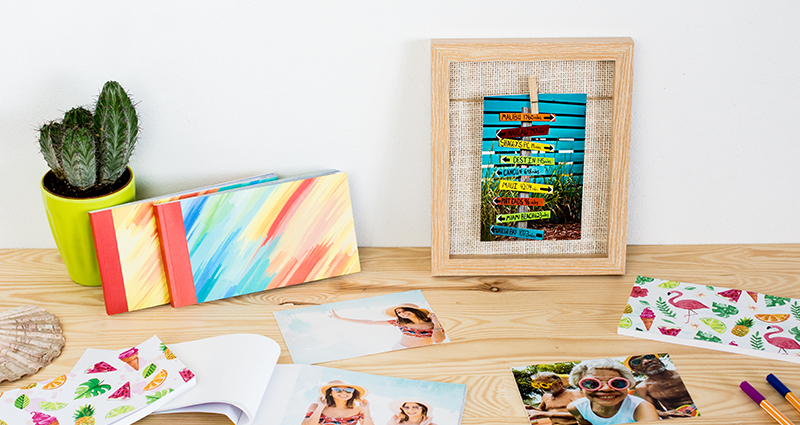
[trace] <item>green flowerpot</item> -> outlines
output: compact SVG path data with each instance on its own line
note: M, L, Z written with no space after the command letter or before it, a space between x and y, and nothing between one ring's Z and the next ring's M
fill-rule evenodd
M48 188L46 182L55 178L50 170L43 178L41 182L41 189L45 208L52 233L59 251L65 264L70 277L74 282L87 286L101 286L101 281L88 212L134 201L135 197L135 188L134 177L132 169L128 168L123 177L127 175L129 179L123 187L109 194L90 198L74 198L57 195Z

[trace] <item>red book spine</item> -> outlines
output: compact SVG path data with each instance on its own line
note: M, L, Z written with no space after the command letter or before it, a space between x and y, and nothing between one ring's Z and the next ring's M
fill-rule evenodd
M154 205L157 227L157 232L161 241L162 258L169 289L172 307L180 307L197 303L192 271L181 207L178 201Z
M92 229L96 255L98 262L107 314L112 315L129 311L125 289L125 284L120 260L120 256L116 238L116 230L113 220L112 210L97 211L89 214Z

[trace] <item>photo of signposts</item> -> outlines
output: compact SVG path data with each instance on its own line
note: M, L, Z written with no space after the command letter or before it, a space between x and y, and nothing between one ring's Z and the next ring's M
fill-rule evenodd
M586 108L586 94L538 94L538 102L531 103L530 95L485 96L483 103L481 206L481 241L520 240L559 240L580 239L582 203Z

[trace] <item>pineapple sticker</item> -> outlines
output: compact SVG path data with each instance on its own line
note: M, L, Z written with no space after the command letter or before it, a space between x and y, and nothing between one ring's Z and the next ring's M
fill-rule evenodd
M163 343L161 343L160 346L160 351L164 354L166 359L168 360L172 360L176 358L176 357L167 346Z
M753 319L745 317L738 320L735 324L731 331L732 334L738 337L742 337L748 334L750 329L754 324Z
M95 425L95 419L93 416L95 413L95 408L90 405L81 406L75 413L74 416L75 421L73 425Z

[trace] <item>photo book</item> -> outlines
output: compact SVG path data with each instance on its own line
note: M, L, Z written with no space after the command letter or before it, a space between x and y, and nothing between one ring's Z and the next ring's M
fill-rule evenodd
M546 425L552 424L563 425L589 422L595 424L622 424L694 417L701 415L669 355L665 353L645 353L631 356L577 361L563 361L552 363L513 367L512 371L523 405L531 424Z
M420 290L406 292L292 309L274 313L277 322L294 362L298 363L311 364L409 348L421 347L450 342L443 326Z
M244 179L138 201L95 211L89 213L103 290L103 293L107 314L111 315L171 303L161 254L161 244L157 234L156 221L153 209L153 204L188 198L276 180L277 176L271 173Z
M264 336L251 334L231 334L169 345L169 349L197 375L196 387L158 409L155 413L204 412L226 415L235 425L299 425L306 417L326 415L333 420L371 416L375 424L385 424L403 410L417 416L422 411L438 425L460 425L466 394L466 385L387 377L310 365L276 364L280 355L280 346L274 341ZM347 411L344 417L330 415L329 403L340 406ZM89 352L104 353L108 350L89 350Z
M360 266L347 177L345 173L330 170L296 177L281 179L257 185L158 204L154 206L172 307L179 307L360 272Z
M633 287L618 326L618 334L760 357L796 363L800 363L800 300L750 291L638 276Z

